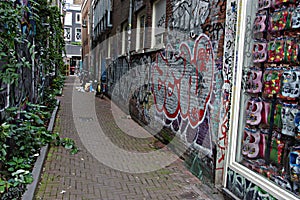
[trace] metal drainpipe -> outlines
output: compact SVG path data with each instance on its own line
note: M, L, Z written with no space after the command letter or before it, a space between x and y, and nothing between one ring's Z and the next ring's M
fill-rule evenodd
M131 42L131 38L132 22L132 14L133 4L133 0L130 0L129 16L128 21L129 22L128 25L128 45L127 49L128 57L128 63L130 66L130 54Z

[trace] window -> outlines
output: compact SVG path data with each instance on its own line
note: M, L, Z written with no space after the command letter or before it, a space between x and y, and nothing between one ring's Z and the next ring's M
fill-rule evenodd
M73 0L65 0L65 3L72 4L73 4Z
M76 28L75 31L75 41L81 41L81 28Z
M99 1L94 1L93 5L92 8L93 6L92 12L93 10L93 17L92 22L94 27L93 31L94 31L95 36L98 36L101 32L106 30L112 26L111 22L112 0L97 0Z
M107 57L110 58L111 52L111 38L110 36L107 40Z
M64 31L64 37L65 41L71 41L71 28L66 28L65 26Z
M153 5L153 18L152 25L153 29L152 34L152 40L151 47L161 47L163 44L163 37L165 30L166 12L166 0L157 0Z
M80 25L81 21L81 14L80 13L76 13L76 23L79 23Z
M72 25L72 13L70 12L66 12L65 17L65 25L73 26Z
M248 0L243 3L240 29L239 44L239 51L236 76L237 76L235 95L233 94L235 103L233 108L234 112L232 130L232 142L236 142L236 145L232 145L232 150L230 154L233 155L231 166L234 170L245 176L268 192L273 193L277 199L295 199L300 197L299 189L300 185L300 111L299 103L300 99L299 85L300 79L300 71L299 67L300 59L298 52L299 46L298 26L296 25L297 19L293 19L292 15L299 11L295 4L295 1L274 1L275 9L265 2L261 3L257 0Z
M145 40L145 30L146 16L145 11L143 11L139 13L137 17L137 26L136 49L138 51L143 49L144 48Z
M122 50L121 54L125 54L128 50L127 47L128 49L128 23L124 23L122 26Z
M63 6L63 11L71 10L70 9L70 5L72 4L69 3L65 3L64 8Z

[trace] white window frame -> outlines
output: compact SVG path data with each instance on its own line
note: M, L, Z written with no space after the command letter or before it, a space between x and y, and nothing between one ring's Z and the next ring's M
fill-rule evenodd
M77 42L81 42L82 38L82 32L81 28L75 28L75 41ZM76 31L80 30L80 39L77 39L77 34L78 32Z
M162 1L164 1L165 5L165 16L166 14L166 0L158 0L153 3L153 10L152 17L153 15L152 26L151 45L151 48L163 48L164 46L164 36L165 28L157 27L156 26L156 19L157 15L156 14L156 10L157 4L161 2ZM161 36L160 41L159 43L156 43L156 38L155 31L163 32L158 34L162 35Z
M75 21L77 24L81 24L81 13L76 13L76 17ZM79 21L78 19L79 16Z
M242 88L243 72L243 68L234 66L233 69L238 69L234 71L234 77L236 77L235 85L232 96L231 102L235 102L232 106L230 119L231 119L229 132L228 135L230 136L228 142L229 146L227 154L227 166L232 170L236 172L269 193L274 197L278 199L283 199L298 200L298 197L287 191L261 175L253 171L241 164L236 160L240 151L241 147L240 143L237 144L241 135L238 130L241 130L242 123L240 123L241 119L240 113L242 109L241 104L244 100L243 95L241 95ZM245 52L246 46L244 41L246 40L247 20L248 16L256 17L251 12L252 3L258 2L255 0L247 0L244 2L239 4L237 9L238 11L238 28L237 32L238 34L236 38L237 43L235 52L238 50L240 56L234 56L237 60L236 65L239 66L244 66L246 60L244 55L243 57L243 52ZM226 188L226 176L224 176L224 184ZM226 169L225 173L226 175L227 171Z
M67 41L72 41L72 28L70 27L64 27L64 40ZM70 39L67 39L66 36L66 29L69 29L70 31Z
M73 4L74 2L74 0L65 0L65 3L69 4Z
M72 26L72 16L73 16L72 12L66 12L65 17L64 25L67 25Z
M146 11L144 10L140 12L137 16L137 24L136 45L136 51L140 51L144 49L145 42L145 38L146 26L145 28L146 20ZM144 16L144 26L145 27L141 28L140 24L141 26L141 17ZM141 41L140 35L141 37L141 31L143 28L143 44L140 44L140 39Z
M122 55L126 54L128 46L128 23L124 23L122 27L122 48L121 53Z
M111 38L110 36L107 40L107 58L110 58L111 54Z

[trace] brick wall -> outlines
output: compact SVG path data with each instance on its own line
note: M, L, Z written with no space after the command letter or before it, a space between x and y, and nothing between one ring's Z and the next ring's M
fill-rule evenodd
M79 5L81 5L81 0L74 0L74 4Z
M88 33L88 29L91 28L87 26L90 26L89 21L89 17L88 15L90 7L90 0L87 0L86 4L85 5L82 9L81 14L82 21L86 21L86 23L87 27L85 28L82 27L82 59L86 59L84 58L86 54L89 54L90 44L90 35ZM90 32L91 34L91 29Z
M216 149L221 113L222 79L225 20L226 1L182 0L166 0L166 29L165 40L168 44L168 48L160 50L151 50L151 30L147 29L145 52L141 53L132 52L129 62L127 57L116 58L108 67L109 94L113 99L137 120L155 133L157 127L163 126L163 135L167 141L172 140L174 134L189 147L193 155L190 163L191 171L197 175L204 174L209 181L213 182L216 164ZM111 34L115 34L120 26L128 17L128 10L129 0L114 0L113 21L114 25ZM139 8L133 12L133 29L137 28L137 15L141 9L146 9L146 26L152 26L152 9L153 1L149 0L140 1ZM136 42L132 42L132 49L135 49ZM175 53L182 57L174 57ZM133 31L132 39L136 37ZM131 73L126 72L129 68Z

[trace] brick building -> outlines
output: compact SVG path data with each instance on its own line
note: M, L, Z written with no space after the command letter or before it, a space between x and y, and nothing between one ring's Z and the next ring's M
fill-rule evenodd
M93 75L99 80L103 77L108 86L108 96L152 133L167 143L179 139L173 149L178 153L182 152L181 142L189 150L184 153L187 165L196 176L237 197L251 199L259 198L298 199L300 191L299 187L300 165L295 162L300 156L298 139L295 139L295 123L291 132L286 130L288 123L266 122L277 114L278 119L281 107L285 107L285 111L289 110L287 104L291 103L289 97L299 103L299 95L290 94L290 92L279 95L279 84L273 95L264 90L264 87L271 87L268 78L275 74L273 82L279 81L279 76L285 77L280 70L285 65L289 75L295 71L300 74L299 69L294 67L300 63L299 34L299 1L266 1L262 1L213 0L96 0L91 3L93 24L91 63ZM284 57L284 53L277 56L274 44L290 53L295 57ZM280 18L282 12L275 8L281 8L290 20ZM265 110L272 107L266 119L262 120ZM298 106L293 112L300 114L300 110ZM281 83L290 88L286 81ZM270 64L277 67L270 69ZM285 24L279 28L277 24ZM293 117L294 122L300 123ZM279 35L284 37L278 40ZM163 126L161 130L156 129Z
M64 16L64 37L66 44L65 49L66 47L66 55L63 55L67 66L66 73L67 74L69 74L74 75L76 70L79 70L81 63L81 34L82 36L81 22L80 1L78 0L66 0L64 6L63 10Z
M152 82L158 81L161 77L157 76L157 72L153 71L153 65L158 62L163 66L167 63L175 67L183 68L188 66L180 65L174 57L165 58L167 51L174 55L181 42L183 47L190 48L186 53L191 58L185 58L195 66L192 49L195 44L199 45L199 34L207 34L202 40L203 45L215 48L206 50L217 52L215 60L208 61L209 65L223 57L223 45L224 39L222 35L225 21L225 13L217 12L206 16L204 21L196 20L195 16L187 14L200 9L196 3L192 1L159 0L155 1L147 0L116 0L112 1L100 0L92 2L92 28L93 32L92 39L91 66L93 66L92 72L99 81L103 75L108 86L108 93L111 98L131 114L136 120L148 125L155 124L154 119L157 118L150 108L154 102L165 104L161 114L165 116L175 123L181 118L179 112L181 105L183 109L189 103L182 100L179 105L174 102L179 101L178 96L171 96L171 100L177 108L170 104L166 104L164 99L159 99L160 87ZM189 155L195 159L199 157L201 165L195 171L204 171L209 182L215 182L216 173L214 164L217 157L216 148L217 142L207 128L203 128L206 132L199 132L199 127L209 127L210 125L204 116L208 109L207 105L208 99L207 95L210 91L213 80L213 69L208 69L201 74L207 78L199 77L196 81L206 82L210 87L204 87L202 96L204 105L201 116L194 122L188 122L192 120L185 116L188 125L180 130L174 131L174 127L162 122L170 135L181 135L183 142L191 146L193 154ZM172 83L171 79L169 85L165 89L175 89L178 83ZM182 83L179 93L186 90L186 84ZM128 80L128 72L135 74ZM172 46L172 49L166 49L167 44ZM213 26L219 26L219 30L214 30ZM201 73L197 69L194 73ZM139 85L136 89L133 84ZM208 41L206 37L213 39ZM160 70L166 70L165 66Z
M162 58L166 62L180 68L188 67L177 65L179 61L171 57L168 62L165 57L168 50L173 55L181 42L183 47L189 48L185 53L191 58L186 58L191 63L196 62L193 54L191 53L193 45L199 45L199 34L205 34L208 36L203 36L201 45L210 46L211 49L206 50L208 55L211 51L216 52L214 60L206 61L210 64L217 61L222 62L223 54L225 13L220 11L216 12L207 12L202 21L196 18L198 14L192 12L200 12L201 7L195 2L191 1L185 1L161 0L154 1L150 0L116 0L112 1L102 0L92 2L91 6L92 10L92 41L91 64L94 68L91 71L99 81L103 75L108 86L108 93L110 97L125 109L129 108L128 112L132 114L139 121L145 124L151 124L155 117L151 112L149 102L160 101L164 104L164 100L158 98L159 89L156 84L152 85L154 80L152 79L160 79L153 70L153 64L160 62L163 66ZM214 164L217 157L216 148L217 141L213 138L211 132L199 133L197 126L210 127L204 116L197 116L200 118L184 128L192 130L188 133L184 130L180 133L174 132L173 128L166 126L170 134L184 135L185 140L183 142L189 145L194 144L197 148L192 148L196 153L190 156L207 154L201 157L204 164L200 168L205 171L210 182L215 182L216 173ZM210 97L205 93L209 93L212 86L214 69L208 69L201 74L196 81L205 85L204 82L210 85L210 87L201 86L204 87L202 96L204 107L202 110L202 115L208 110L207 103ZM169 110L175 113L161 112L175 122L179 119L179 112L181 105L178 104L176 109L169 105L165 105L165 110ZM130 77L132 82L123 82L122 77L126 76L128 72L135 74L134 77ZM133 89L131 84L142 84L139 88ZM182 107L184 107L189 103L182 100ZM218 7L225 6L213 3L211 6ZM180 91L186 90L183 82ZM178 101L178 97L174 96L171 101ZM166 49L166 44L171 45L172 49ZM125 88L119 88L121 80ZM200 68L193 73L200 74ZM178 86L173 82L173 89ZM143 80L141 82L137 81L138 77ZM198 148L203 149L203 152L196 150ZM189 118L185 117L188 123ZM205 39L210 37L210 41ZM126 92L128 96L124 95Z
M89 71L90 61L90 51L91 45L90 47L91 37L90 39L91 35L91 16L90 11L91 1L89 0L82 0L81 3L81 7L82 25L82 48L81 52L82 58L82 69L86 71Z

